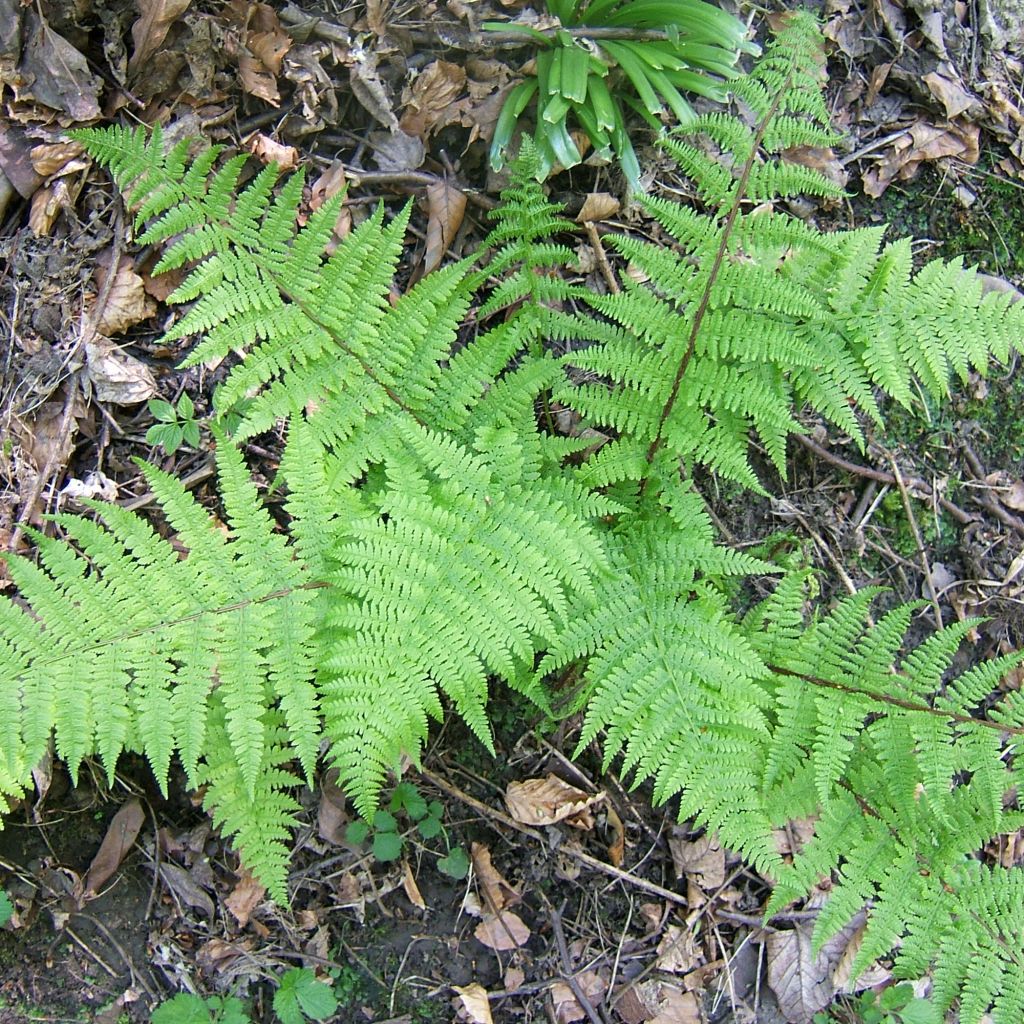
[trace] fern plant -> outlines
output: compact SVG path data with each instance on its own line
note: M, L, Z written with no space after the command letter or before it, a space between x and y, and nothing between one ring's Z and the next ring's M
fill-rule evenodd
M825 235L765 207L796 192L831 193L827 181L780 158L787 146L830 138L818 80L817 35L806 16L793 16L753 72L735 84L754 122L718 115L698 119L666 144L705 200L701 210L651 198L646 207L678 243L666 249L624 238L615 245L647 278L608 298L582 293L557 276L572 252L552 238L567 228L536 186L537 155L526 152L489 241L489 263L459 263L427 277L393 305L387 300L406 221L375 215L325 258L336 205L295 226L303 181L266 168L241 187L242 160L179 145L166 153L159 132L77 132L126 193L148 244L166 244L161 266L191 268L172 301L191 304L172 336L202 336L189 361L244 353L214 397L216 410L239 423L233 439L217 431L223 526L164 474L144 469L175 536L172 544L124 510L95 504L96 517L59 517L65 541L38 536L39 562L11 560L21 602L0 605L0 679L7 723L0 745L0 791L22 790L51 737L72 770L94 753L111 772L122 749L142 750L163 785L173 756L276 899L287 899L288 840L297 787L313 775L320 749L368 821L388 770L421 751L429 721L450 705L488 746L487 689L497 677L548 707L547 683L560 674L579 677L580 749L595 741L683 816L715 830L775 883L772 913L831 876L834 894L817 921L819 944L867 904L868 923L856 967L891 954L901 977L934 969L936 1005L959 1003L961 1020L1019 1020L1024 992L1015 936L1024 931L1021 874L979 857L989 837L1021 827L1013 739L1024 733L1021 699L1012 692L980 714L1017 655L950 677L949 663L970 626L952 627L901 655L913 605L892 609L872 625L870 590L826 612L815 611L804 574L784 574L769 597L741 616L733 582L774 568L717 543L692 477L698 467L764 491L747 455L753 429L780 470L798 406L808 404L858 438L860 413L877 418L876 390L904 402L1020 345L1024 315L954 262L911 273L906 243L881 247L877 231ZM286 418L280 481L286 493L284 528L265 513L235 442ZM796 818L814 821L814 838L790 860L779 854L774 831ZM553 423L558 401L609 438L595 454L592 438L560 435Z

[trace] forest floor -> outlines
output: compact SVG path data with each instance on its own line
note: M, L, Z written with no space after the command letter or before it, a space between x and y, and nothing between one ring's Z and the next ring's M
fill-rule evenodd
M576 721L544 736L531 709L500 693L492 704L498 755L494 760L453 720L433 736L422 769L404 776L425 799L442 805L444 832L422 840L401 808L402 857L384 863L345 839L347 809L328 778L304 797L287 909L272 906L180 785L161 797L142 762L121 762L113 788L96 769L72 783L60 763L39 766L36 795L12 810L0 835L0 882L16 909L0 938L0 1024L139 1022L174 992L240 993L255 1021L270 1021L273 980L301 964L330 979L341 1004L337 1021L416 1024L484 1019L481 991L494 1021L688 1024L786 1020L775 999L771 931L760 926L767 884L728 851L697 835L587 755L573 763ZM487 170L486 149L501 100L529 55L527 48L488 50L475 29L482 21L520 16L521 0L413 0L276 4L174 0L44 0L31 7L0 0L0 438L0 550L32 551L20 526L94 495L157 515L132 458L142 456L178 475L212 507L210 435L169 455L144 440L153 420L147 400L190 398L202 426L218 369L175 370L184 349L161 344L169 285L149 275L156 256L126 242L123 212L107 180L60 133L68 125L161 121L175 137L197 134L291 166L305 165L315 187L329 193L348 180L347 214L355 224L380 200L392 211L415 199L404 279L478 246L501 181ZM957 388L951 403L892 410L864 454L812 422L806 439L792 442L788 479L764 473L772 500L713 489L713 510L725 539L821 568L826 594L879 584L900 600L924 597L920 630L982 614L973 651L979 657L1019 648L1024 640L1024 377L1015 363ZM1024 277L1024 102L1020 90L1024 26L1003 34L973 23L970 4L832 0L821 12L830 44L830 101L844 144L798 156L846 185L849 202L794 210L828 228L889 223L894 236L913 235L918 259L961 255L1012 288ZM622 202L622 181L614 168L584 165L550 180L552 194L575 217L589 193L607 194L603 231L644 230L643 212ZM572 800L590 803L575 825L518 826L505 809L508 785L552 775L583 793L548 787L534 797L555 819ZM81 351L83 311L112 272L118 299L102 336ZM484 893L515 907L516 934L487 935L472 914ZM245 448L258 480L274 477L282 438L271 432ZM638 126L638 153L653 190L672 183L669 168ZM103 841L118 813L139 815L136 842L122 847ZM589 234L577 236L581 279L604 288ZM473 866L466 879L452 869L451 850L462 850ZM778 929L799 934L810 912L793 912ZM833 1019L857 1021L839 993ZM868 981L885 984L884 963Z

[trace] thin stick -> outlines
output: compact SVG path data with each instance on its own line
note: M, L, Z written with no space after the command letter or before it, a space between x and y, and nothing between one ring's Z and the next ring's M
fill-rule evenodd
M584 226L586 231L597 261L598 267L611 293L616 294L621 293L621 288L612 270L595 224L591 221L585 221Z
M569 986L576 1000L585 1013L592 1024L605 1024L584 992L576 977L574 972L562 923L561 915L565 906L564 902L560 909L550 908L549 916L563 968L562 977Z

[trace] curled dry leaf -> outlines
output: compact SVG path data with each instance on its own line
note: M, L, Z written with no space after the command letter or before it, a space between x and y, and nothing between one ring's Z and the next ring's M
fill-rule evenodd
M465 90L468 75L462 66L438 59L426 67L416 78L403 96L405 106L399 126L406 132L424 139L434 130L461 116L461 111L455 111L451 109Z
M231 893L224 901L227 908L235 918L240 927L245 927L248 923L253 912L263 899L266 893L266 889L251 873L248 869L243 868L238 881Z
M570 1024L587 1018L587 1012L578 1001L572 988L564 982L555 982L550 991L555 1010L555 1017L558 1024ZM584 996L593 1008L603 1001L607 988L607 980L594 971L585 971L576 975L576 980Z
M280 143L262 133L254 133L245 143L245 148L264 164L275 164L280 172L291 172L299 165L299 151L294 147Z
M621 867L625 854L625 829L620 817L613 807L609 804L607 811L608 824L612 831L613 837L608 847L609 862L615 867Z
M350 70L350 83L353 94L357 100L375 119L393 132L397 132L399 128L398 120L394 113L388 92L377 71L377 59L375 53L359 48L353 48Z
M141 69L150 56L156 52L163 43L172 25L190 6L191 0L138 0L139 16L132 28L133 52L128 64L128 71L133 74Z
M85 880L85 897L94 896L116 871L135 842L145 820L145 813L138 798L132 798L119 809L112 819L98 851L90 864Z
M667 840L676 871L676 878L692 878L704 891L711 891L723 885L725 880L725 853L716 835L706 835L696 840L689 841L673 836Z
M403 888L407 897L414 906L421 910L426 910L427 906L419 889L407 860L403 858L403 875L402 882Z
M457 1000L458 1020L467 1021L471 1024L492 1024L492 1019L487 992L480 984L475 982L467 986L452 986L457 994Z
M85 339L86 361L86 373L96 400L122 405L138 404L154 396L157 390L155 380L149 368L137 359L120 351L116 345L104 336L93 332Z
M428 220L423 270L425 274L439 267L447 250L451 245L457 232L463 221L467 203L466 195L460 190L446 181L439 180L430 184L426 190L428 205Z
M520 902L522 895L508 883L493 865L489 848L483 844L475 842L471 846L471 857L475 877L483 889L484 898L488 909L493 913Z
M593 222L605 220L618 214L620 207L619 200L608 192L588 194L576 219L578 223Z
M510 783L505 793L505 802L510 815L519 822L533 826L554 824L563 821L580 829L592 829L594 824L592 808L606 799L603 791L591 796L550 773L545 778Z
M34 170L45 179L55 175L65 175L85 169L89 163L89 159L84 157L81 145L76 142L67 141L55 143L35 145L31 150L31 160Z
M969 164L977 163L979 155L979 126L958 120L937 125L919 121L894 141L892 146L875 166L867 170L863 176L864 191L873 198L879 198L894 179L907 180L914 177L923 163L950 157L955 157Z
M517 914L509 910L503 910L497 914L487 914L474 931L474 935L484 946L497 951L507 951L521 947L530 939L531 931Z
M96 308L97 295L88 311L97 332L109 338L125 331L153 315L156 309L154 301L146 292L143 278L134 272L131 260L124 256L118 264L114 278L101 309ZM101 264L97 269L97 276L100 293L102 293L109 270Z

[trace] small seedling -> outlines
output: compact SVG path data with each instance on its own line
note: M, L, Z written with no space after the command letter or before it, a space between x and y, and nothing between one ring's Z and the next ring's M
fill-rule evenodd
M350 823L346 831L346 840L353 844L361 844L372 834L372 853L377 861L386 862L398 859L401 855L404 843L396 815L402 813L412 822L423 839L432 839L444 832L442 823L443 806L439 800L433 800L428 803L413 783L403 782L398 785L393 792L387 809L379 809L374 816L372 825L363 820ZM466 853L459 847L455 847L438 860L438 869L456 879L466 877L469 863Z
M870 990L864 992L848 1003L840 1010L834 1010L830 1013L820 1012L813 1017L813 1024L894 1024L941 1024L943 1016L929 1000L915 997L913 986L907 982L884 989L881 993Z
M195 410L192 399L183 392L176 407L163 399L153 398L148 403L148 408L157 421L147 430L146 441L152 445L161 445L169 456L173 454L184 442L193 447L198 447L200 440L200 429L195 417Z
M197 995L184 993L177 995L154 1010L151 1019L151 1024L252 1024L241 1001L235 997L212 996L205 999Z
M338 1009L338 1000L331 986L318 980L313 971L307 968L292 968L283 975L273 1000L273 1008L282 1024L304 1024L306 1019L321 1021L331 1016Z

